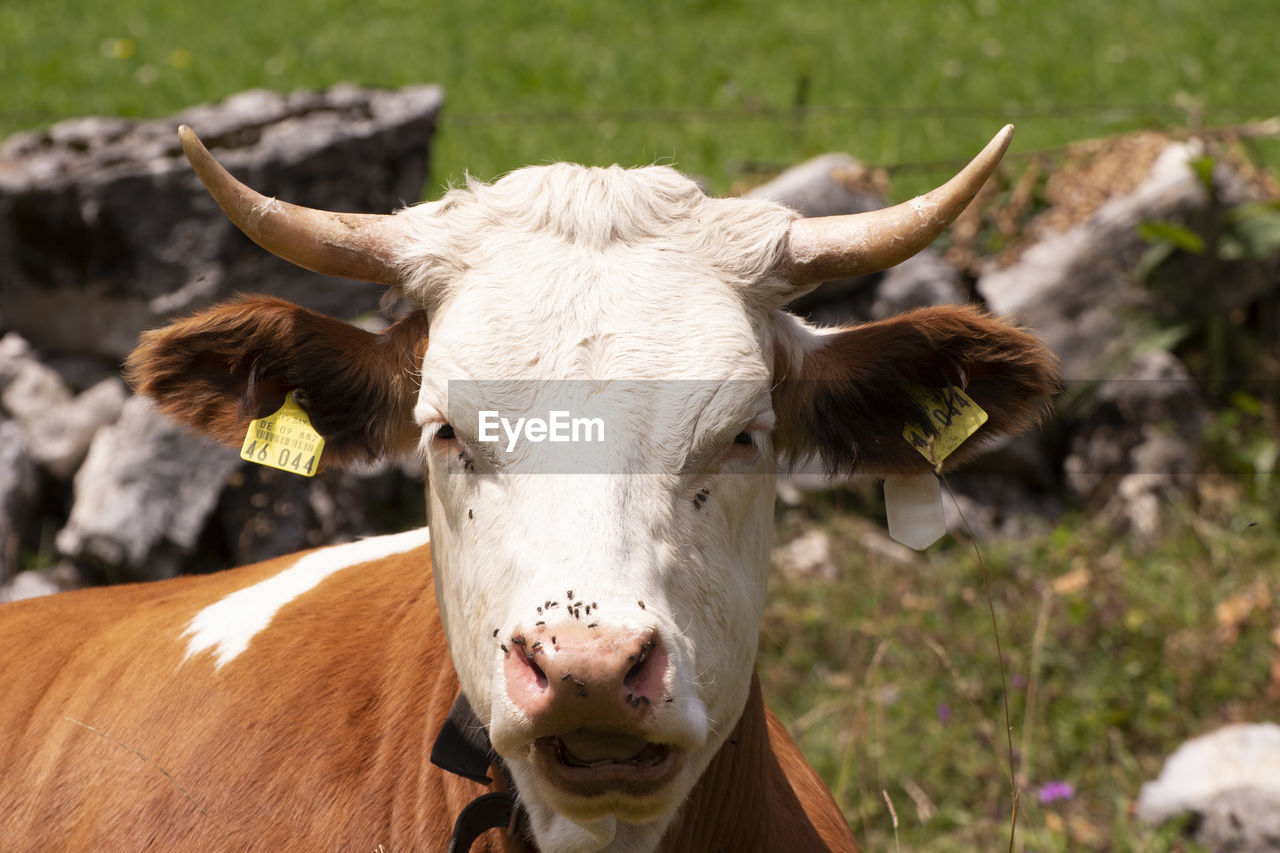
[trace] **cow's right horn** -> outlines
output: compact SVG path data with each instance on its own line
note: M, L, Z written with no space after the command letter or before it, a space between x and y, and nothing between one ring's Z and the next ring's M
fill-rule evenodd
M799 219L791 224L782 274L795 288L786 297L791 299L823 282L879 271L899 263L917 253L931 242L963 211L998 165L1012 138L1014 126L1006 125L969 164L945 184L924 195L889 208L856 214Z
M262 195L236 180L213 157L190 127L182 125L178 132L182 147L193 168L211 195L230 220L257 244L279 257L315 272L388 285L398 284L399 278L394 260L394 247L403 235L393 215L336 213L295 205Z

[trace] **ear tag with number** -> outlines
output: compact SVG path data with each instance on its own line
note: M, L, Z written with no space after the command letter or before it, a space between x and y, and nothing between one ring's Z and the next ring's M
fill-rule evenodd
M942 463L987 421L988 414L963 391L954 387L947 389L928 389L913 386L910 390L911 399L929 415L933 435L917 422L906 421L902 435L936 470L940 470ZM916 550L925 550L946 532L939 478L934 472L921 475L885 478L884 489L888 530L892 539Z
M909 390L912 400L928 414L933 434L917 423L909 420L904 424L903 437L936 469L989 419L987 413L963 391L954 387L946 389L928 389L916 387Z
M251 421L240 455L242 459L288 472L310 477L318 473L325 440L312 426L308 415L297 403L291 391L280 409L269 416Z

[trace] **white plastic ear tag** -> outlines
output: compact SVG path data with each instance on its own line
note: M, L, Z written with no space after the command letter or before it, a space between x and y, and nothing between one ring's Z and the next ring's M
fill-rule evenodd
M324 447L324 439L312 426L308 414L298 405L291 391L281 408L272 414L251 422L240 453L242 459L303 476L313 477L320 469L320 460Z
M940 482L934 473L913 476L889 477L884 480L884 487L888 532L892 539L918 551L925 550L946 532Z

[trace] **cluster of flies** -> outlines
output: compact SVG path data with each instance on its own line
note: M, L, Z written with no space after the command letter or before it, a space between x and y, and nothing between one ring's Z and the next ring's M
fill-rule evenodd
M593 609L599 610L598 604L594 602L587 604L582 600L575 601L573 590L567 590L566 595L568 602L567 611L572 614L575 620L580 620L585 613L588 617ZM559 602L548 600L541 606L536 608L539 615L543 615L545 611L560 606ZM591 623L586 627L591 628L597 627L598 623ZM545 624L544 620L534 623L540 626Z
M598 610L600 606L594 602L587 604L582 600L576 600L572 590L568 590L565 595L569 603L567 611L573 614L575 619L580 619L582 615L589 615L593 609ZM639 654L628 655L627 660L634 667L645 661L655 645L652 641L641 642ZM521 647L528 647L527 655L533 656L544 647L540 640L529 645L526 637L519 635L511 638L511 643ZM578 695L585 697L590 696L583 681L572 678L572 673L566 672L561 678L561 682L570 681L578 688ZM637 709L641 704L652 706L650 699L645 696L635 696L629 693L624 700L632 707ZM558 601L547 600L543 605L536 608L539 615L561 605ZM509 653L509 647L504 643L499 643L503 654ZM642 610L647 609L644 600L637 600L637 606ZM542 627L546 624L545 620L537 620L534 627ZM558 641L553 634L549 639L553 647ZM492 637L497 638L500 628L493 628ZM597 627L599 623L592 622L587 625L588 629ZM672 697L666 697L663 702L670 703L674 701Z

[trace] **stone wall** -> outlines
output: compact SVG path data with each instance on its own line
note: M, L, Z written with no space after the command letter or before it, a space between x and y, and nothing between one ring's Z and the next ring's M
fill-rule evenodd
M173 425L128 392L118 368L142 331L242 292L267 292L332 315L377 324L382 287L302 271L256 247L224 218L191 170L178 144L176 127L189 123L230 171L267 195L333 211L390 212L420 198L427 175L430 149L444 95L437 86L416 86L390 92L344 85L321 92L248 92L159 121L84 118L13 136L0 147L0 584L25 565L44 565L46 572L23 579L26 591L91 582L147 579L232 565L422 519L421 480L394 467L304 481L247 469L234 450L216 446Z

